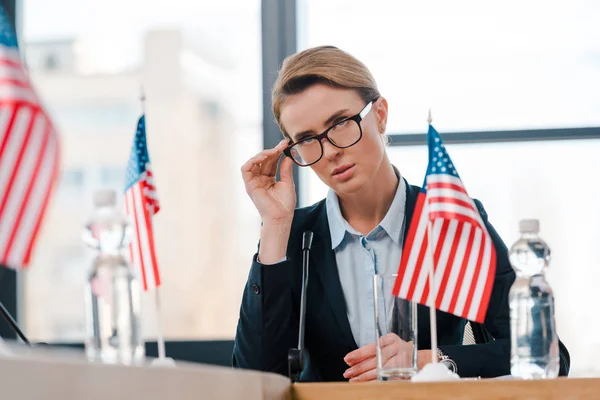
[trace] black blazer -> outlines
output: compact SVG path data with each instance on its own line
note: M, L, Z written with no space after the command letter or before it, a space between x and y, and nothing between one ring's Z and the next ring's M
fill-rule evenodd
M295 211L287 252L287 260L275 265L260 265L255 255L243 296L233 352L233 366L288 375L287 357L288 349L297 347L302 267L302 233L307 230L313 231L314 237L310 255L310 276L307 288L307 304L305 344L307 361L300 380L309 381L344 381L343 373L348 367L343 360L344 356L357 348L348 320L344 296L338 274L335 254L331 247L331 241L324 199L317 204ZM495 245L497 259L495 280L484 325L472 324L478 336L487 338L488 343L462 346L465 319L437 310L438 347L454 360L462 377L491 377L510 374L510 330L508 296L515 274L509 263L507 248L489 221L481 202L474 200ZM418 349L431 348L428 307L418 305ZM405 236L408 230L420 188L407 184ZM560 375L568 374L570 360L567 349L560 342Z

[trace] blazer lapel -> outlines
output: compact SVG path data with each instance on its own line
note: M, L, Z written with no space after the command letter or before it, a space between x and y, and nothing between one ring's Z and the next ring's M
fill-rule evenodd
M405 239L407 234L409 230L410 224L412 220L412 216L413 216L416 203L419 192L419 188L412 186L405 180L406 190L406 202L405 209L406 221L404 225L404 238ZM403 244L403 245L407 242L404 239Z
M324 295L331 307L336 321L340 328L344 339L353 349L358 347L354 339L347 316L347 309L344 296L339 277L335 253L331 245L331 239L325 206L315 221L314 234L315 234L311 251L311 271L316 271L324 291Z

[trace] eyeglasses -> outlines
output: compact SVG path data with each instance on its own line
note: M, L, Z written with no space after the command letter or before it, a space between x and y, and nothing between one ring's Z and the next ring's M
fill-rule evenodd
M334 146L340 148L347 148L352 146L362 139L362 131L361 122L371 110L373 103L378 99L374 99L367 104L359 113L351 117L346 118L338 122L319 135L308 137L290 145L283 151L285 155L291 158L299 166L304 167L312 165L318 162L323 157L323 149L322 140L326 138Z

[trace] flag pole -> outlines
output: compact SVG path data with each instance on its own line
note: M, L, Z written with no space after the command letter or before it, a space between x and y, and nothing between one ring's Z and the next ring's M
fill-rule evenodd
M430 320L431 350L432 363L435 364L438 362L437 355L437 332L436 309L435 304L437 296L437 292L434 280L434 258L432 253L433 251L433 238L430 220L427 223L427 230L428 240L426 257L428 258L428 265L430 294L429 298Z
M166 357L165 343L163 334L162 323L161 310L160 295L159 291L160 291L159 287L154 288L155 294L155 302L157 322L157 337L158 355L159 359L165 359Z
M431 222L427 221L427 234L428 238L426 256L428 260L428 266L430 294L429 298L430 320L431 350L432 363L435 364L438 362L437 355L437 330L436 309L435 305L437 296L437 292L434 277L434 267L433 244L433 238L431 226ZM431 109L429 109L428 118L428 126L432 123ZM429 208L428 204L425 205Z
M160 290L159 286L154 288L155 302L155 306L157 326L157 336L158 358L160 360L165 360L166 358L165 342L163 333L163 329L160 296ZM146 111L145 104L146 98L143 86L141 88L140 98L142 113L145 118ZM146 125L146 131L147 129L147 123Z

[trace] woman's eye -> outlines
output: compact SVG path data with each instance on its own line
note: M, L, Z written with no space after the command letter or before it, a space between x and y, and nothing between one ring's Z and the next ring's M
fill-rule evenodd
M343 128L347 125L349 121L348 120L344 120L334 125L332 129L334 129L334 130Z

